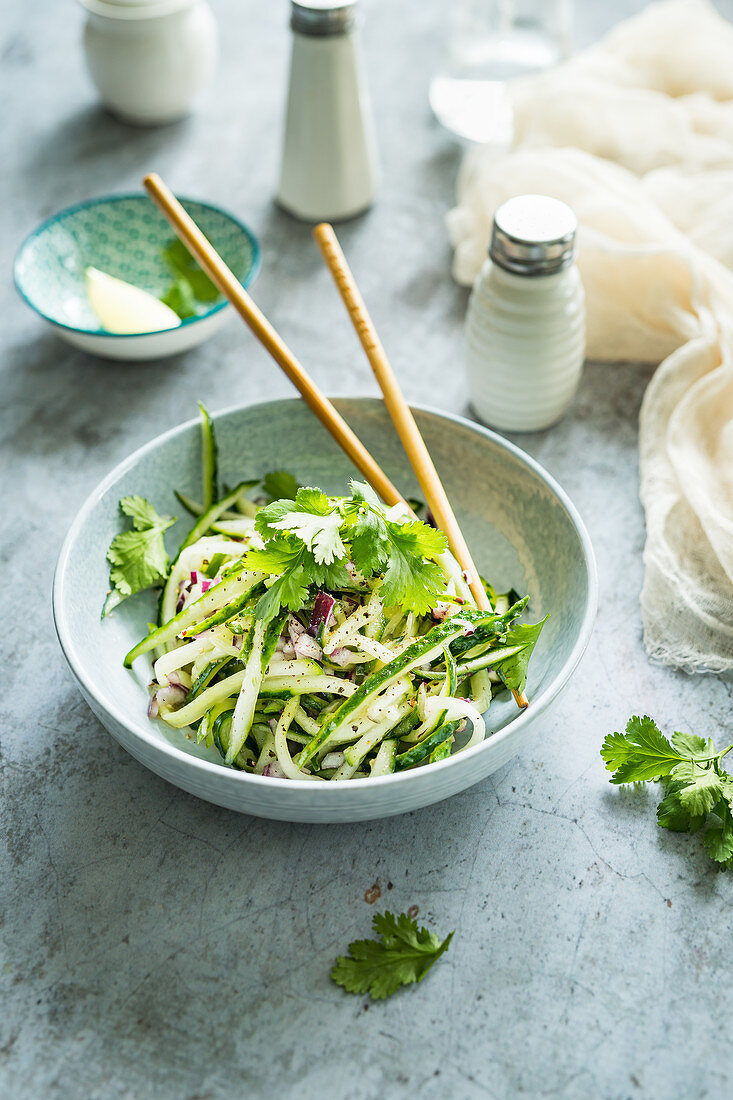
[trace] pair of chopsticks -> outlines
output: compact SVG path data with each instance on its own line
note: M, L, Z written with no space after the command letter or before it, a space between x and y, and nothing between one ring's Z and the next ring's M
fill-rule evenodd
M406 504L403 497L329 400L320 390L165 183L155 173L145 176L144 186L178 236L298 390L308 406L387 505ZM434 518L447 538L451 551L466 575L471 592L479 608L491 611L489 600L443 486L409 407L402 393L332 227L324 223L315 228L314 235L339 290L383 394L386 405ZM523 708L529 704L524 694L513 691L517 705Z

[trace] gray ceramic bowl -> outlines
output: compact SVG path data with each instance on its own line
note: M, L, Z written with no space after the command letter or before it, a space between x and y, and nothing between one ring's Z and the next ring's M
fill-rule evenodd
M492 734L483 743L436 764L398 775L336 783L317 783L258 777L224 767L216 751L198 747L180 732L147 718L149 668L140 660L132 673L123 669L123 657L154 616L155 600L149 593L135 597L101 621L100 613L108 586L107 547L119 528L118 500L125 494L143 494L162 512L181 514L172 491L175 487L195 495L199 489L199 427L195 419L159 437L120 464L89 497L72 526L59 556L53 594L55 622L64 654L87 702L108 731L138 760L171 783L218 805L268 818L308 822L340 822L372 819L417 809L463 790L508 762L547 721L547 708L566 686L588 642L597 609L597 581L593 551L584 525L563 491L537 463L501 437L459 418L420 408L415 414L480 569L501 590L511 587L530 594L532 619L551 614L530 664L529 709L520 713L511 699L495 699L486 720ZM289 399L236 408L216 416L222 480L231 484L274 468L290 469L302 483L319 485L333 493L342 492L354 469L300 399ZM418 488L381 400L359 398L334 401L339 410L405 495L419 496ZM185 534L185 517L168 532L170 551Z

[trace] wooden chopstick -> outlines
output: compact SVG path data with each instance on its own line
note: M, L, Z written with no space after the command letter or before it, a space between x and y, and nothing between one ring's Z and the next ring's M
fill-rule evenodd
M388 505L405 504L404 499L373 457L327 398L320 390L245 290L227 265L167 186L157 174L151 173L144 178L144 186L175 232L222 293L226 297L303 397L307 404L369 483Z
M446 535L452 552L467 576L469 586L478 607L490 611L491 606L466 542L428 450L402 392L331 225L323 223L316 226L313 232L324 259L333 277L383 394L386 405L428 504L439 527ZM512 691L518 706L525 708L529 703L523 693Z

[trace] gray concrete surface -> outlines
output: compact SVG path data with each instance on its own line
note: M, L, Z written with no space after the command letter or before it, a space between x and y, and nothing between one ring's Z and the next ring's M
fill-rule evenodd
M219 77L198 114L183 124L151 132L126 128L97 108L78 47L81 15L71 4L44 3L3 5L0 79L3 88L1 373L3 621L0 1092L6 1098L286 1098L723 1097L732 1093L731 877L715 872L696 838L668 834L655 827L652 792L611 789L598 756L603 735L645 710L665 726L725 737L730 727L730 681L687 677L650 666L642 652L638 606L644 526L637 494L636 417L649 371L632 365L588 367L571 415L556 429L521 441L566 486L588 523L599 559L602 599L595 639L570 689L530 750L498 774L452 801L412 815L356 827L303 827L244 818L197 801L146 772L112 741L81 701L55 641L50 608L51 575L60 542L78 507L100 478L135 447L190 415L198 396L214 408L289 391L250 335L234 324L200 351L166 363L125 366L98 362L58 342L16 298L8 276L12 254L23 235L54 210L88 196L137 186L143 171L156 168L176 189L230 206L261 235L265 259L255 296L328 392L371 393L374 387L308 233L272 206L288 48L283 4L222 0L214 5L225 33ZM459 150L429 119L425 91L436 48L436 3L368 1L364 35L384 164L384 183L374 211L342 229L342 238L409 397L466 412L459 339L466 295L451 282L443 217L452 197ZM452 949L423 983L380 1005L344 994L328 981L329 965L353 938L368 935L372 913L386 905L398 911L412 905L440 932L457 929ZM580 38L588 40L636 5L595 2L579 11ZM382 899L369 905L363 894L377 882Z

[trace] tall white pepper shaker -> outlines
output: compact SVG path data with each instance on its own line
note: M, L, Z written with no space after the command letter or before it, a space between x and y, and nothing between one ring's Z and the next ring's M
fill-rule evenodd
M80 0L88 12L84 32L84 48L88 69L104 104L123 120L141 125L165 124L180 119L189 112L196 97L213 73L218 52L217 27L208 0Z
M472 405L480 418L490 425L504 431L533 431L549 427L563 416L574 397L581 375L585 350L585 294L574 258L577 218L567 204L543 195L524 195L508 200L495 212L489 253L471 293L466 320L467 364Z
M377 157L369 98L356 35L358 0L291 0L291 25L293 36L286 118L278 201L288 211L301 219L315 221L347 218L366 210L373 201L378 181Z

